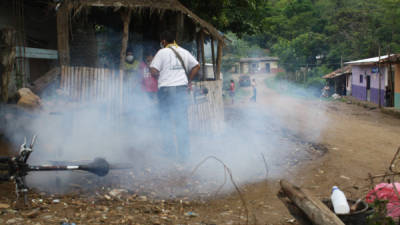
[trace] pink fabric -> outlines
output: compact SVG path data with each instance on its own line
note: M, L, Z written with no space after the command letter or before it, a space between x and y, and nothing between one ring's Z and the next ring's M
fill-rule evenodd
M394 218L400 217L400 202L396 194L394 189L393 184L385 183L381 183L376 185L374 189L369 192L368 193L366 197L366 202L369 203L373 203L376 198L380 200L388 200L388 202L386 206L387 210L387 216ZM400 193L400 183L395 183L396 188Z
M158 83L156 79L152 76L151 76L149 68L144 62L141 62L140 66L139 66L142 77L142 89L147 92L157 92L158 90Z

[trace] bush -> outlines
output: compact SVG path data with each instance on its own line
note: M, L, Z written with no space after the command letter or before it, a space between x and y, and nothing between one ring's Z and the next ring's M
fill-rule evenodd
M325 86L325 79L318 77L312 77L314 78L307 79L306 84L305 82L305 87L308 88L313 88L313 89L315 88L320 90L321 89Z

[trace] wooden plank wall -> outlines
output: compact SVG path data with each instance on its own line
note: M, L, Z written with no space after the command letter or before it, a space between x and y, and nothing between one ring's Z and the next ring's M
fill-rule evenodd
M205 101L196 102L195 98L196 97L192 96L192 100L193 104L190 105L189 110L189 126L191 131L196 133L205 134L217 134L221 132L224 128L224 112L222 94L222 80L217 80L215 81L206 81L196 82L196 86L202 88L207 88L208 90Z
M60 87L64 92L72 101L86 104L90 104L94 103L106 109L108 119L115 119L122 113L123 95L122 93L123 89L123 79L124 75L123 71L107 69L103 68L79 67L61 66L61 78Z
M122 70L113 70L102 68L79 67L61 66L61 80L60 84L65 93L74 101L86 104L96 103L105 106L110 120L119 118L124 111L123 105L128 104L129 98L123 93L134 93L129 89L141 87L132 85L124 84L124 74ZM208 89L208 93L202 101L196 101L193 95L189 111L189 124L190 130L196 133L207 134L214 134L222 131L224 122L224 113L222 97L222 81L219 80L215 81L208 81L196 82L196 86Z

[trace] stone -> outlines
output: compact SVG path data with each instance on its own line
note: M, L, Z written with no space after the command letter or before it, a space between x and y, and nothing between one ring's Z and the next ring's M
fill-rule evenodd
M0 203L0 209L6 209L10 208L10 205L4 203Z
M145 196L139 196L138 199L140 201L147 201L147 197Z
M109 194L110 195L114 197L119 198L125 193L128 193L128 191L124 189L114 189L110 191Z
M27 109L37 109L41 107L41 98L36 95L28 88L22 88L18 90L18 93L20 97L17 103L17 105Z
M189 212L185 213L185 216L190 217L198 217L199 215L197 213L193 212Z
M6 224L13 224L18 223L23 221L23 219L21 218L14 218L7 220Z
M36 209L34 209L28 212L24 213L22 213L22 215L28 218L33 218L37 217L40 213L40 209L38 208Z

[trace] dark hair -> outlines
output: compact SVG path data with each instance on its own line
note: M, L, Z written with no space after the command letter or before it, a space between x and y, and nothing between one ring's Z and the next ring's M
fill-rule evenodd
M173 43L175 39L175 35L171 32L169 31L165 31L160 34L160 39L161 41L164 40L169 43Z

